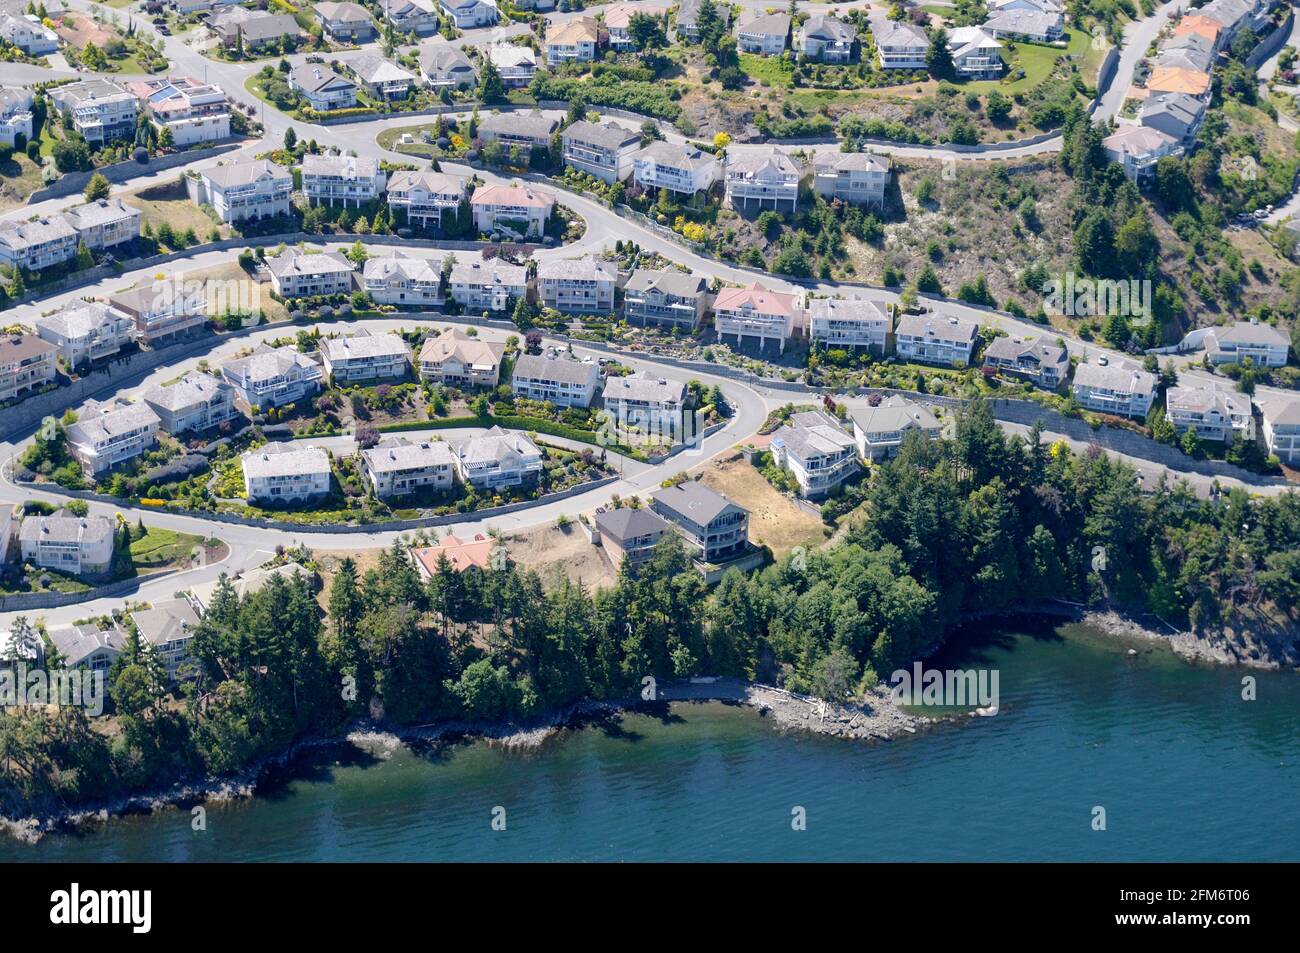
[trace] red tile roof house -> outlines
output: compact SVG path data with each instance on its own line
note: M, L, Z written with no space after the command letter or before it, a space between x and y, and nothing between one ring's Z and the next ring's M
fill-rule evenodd
M445 554L454 570L459 573L471 568L486 569L491 565L491 551L496 541L482 534L476 534L472 540L463 541L454 535L450 534L433 546L411 549L411 556L422 579L432 578L438 571L437 565L441 556Z
M792 336L797 324L802 324L802 312L795 295L772 292L755 282L744 288L727 288L718 292L714 305L716 333L721 341L734 336L737 346L741 345L745 337L758 338L760 350L770 341L777 341L782 354L786 340Z

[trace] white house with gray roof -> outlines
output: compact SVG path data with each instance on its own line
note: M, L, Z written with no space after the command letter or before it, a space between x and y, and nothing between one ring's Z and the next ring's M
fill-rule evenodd
M337 252L306 253L296 248L288 248L279 255L268 257L265 261L275 291L283 298L318 297L350 294L353 289L354 266L346 257Z
M811 59L829 63L841 64L851 62L857 50L857 39L855 27L844 21L831 16L815 14L807 19L798 31L797 48L800 53Z
M331 38L344 41L363 41L373 38L376 32L374 22L365 8L355 3L347 2L323 2L315 5L313 10L323 29Z
M387 181L387 176L377 159L343 155L319 155L307 154L301 159L302 192L311 204L354 206L359 207L382 197Z
M1040 43L1050 43L1062 39L1064 34L1064 19L1060 10L1015 9L993 12L984 23L982 28L990 35L999 39L1023 40Z
M189 650L200 620L190 603L183 598L155 602L150 609L133 609L129 615L141 638L154 647L166 670L169 680L175 681L182 673L182 667L189 658Z
M1070 367L1068 352L1064 347L1046 343L1038 338L1025 338L1018 336L999 336L990 343L984 352L983 365L986 373L1002 373L1025 379L1047 390L1055 390L1063 384L1068 376Z
M357 103L357 84L324 66L317 64L305 63L291 70L288 76L288 87L304 96L311 108L319 112L327 112L331 110L353 108Z
M113 522L104 516L76 516L64 511L49 516L29 515L24 518L19 531L19 541L22 560L40 567L80 576L96 576L111 571L116 538Z
M900 69L923 70L927 68L927 53L929 46L929 38L921 29L909 23L884 20L873 23L872 32L878 56L878 64L881 69Z
M629 323L656 324L692 331L697 327L709 303L708 284L703 277L674 270L654 270L641 268L634 271L624 286L624 317Z
M71 118L74 127L89 143L102 144L118 139L130 139L134 136L137 110L137 101L134 95L118 84L102 78L90 78L51 88L48 96L60 113Z
M383 16L401 33L415 33L423 36L434 32L438 29L439 21L437 10L437 0L385 0Z
M809 301L809 338L826 348L867 349L879 356L885 353L892 320L886 305L860 298L815 298Z
M1263 400L1260 404L1263 437L1270 453L1289 465L1300 464L1300 397L1282 396Z
M560 407L588 407L592 404L600 377L599 365L591 359L580 360L565 352L550 351L537 355L523 354L517 359L513 369L511 385L516 396L531 400L548 401Z
M151 344L165 338L203 327L206 321L206 297L202 289L184 288L185 283L163 280L110 295L108 300L113 307L131 318L135 326L135 336L138 341Z
M0 89L0 143L13 147L20 135L25 142L31 141L33 130L33 94L31 90L15 86L6 86Z
M541 450L525 434L506 431L495 425L481 436L473 437L459 445L455 450L457 471L464 482L483 489L494 489L506 486L517 486L535 481L539 478L543 468Z
M615 266L592 255L587 255L577 259L553 259L540 263L537 270L538 295L543 305L564 313L611 313L614 309L614 294L617 283L617 270Z
M145 403L126 403L120 400L101 403L88 402L80 412L77 421L65 429L65 437L69 453L79 462L86 474L97 475L141 455L155 444L161 418Z
M813 181L815 193L827 199L838 199L849 203L883 208L891 171L890 157L863 152L817 152L813 158Z
M975 322L933 313L919 315L907 314L901 317L895 330L895 351L900 360L947 366L970 366L976 343L978 328Z
M513 146L521 146L526 156L532 148L550 148L551 140L559 125L557 118L535 111L529 113L515 112L491 114L481 119L477 130L479 138L486 142L497 141L507 150Z
M606 378L603 396L604 408L621 427L639 427L675 440L681 433L686 400L686 386L682 381L635 373L625 376L612 375Z
M67 367L75 367L116 355L133 340L135 328L131 317L109 305L99 302L74 301L55 313L34 318L33 323L38 336L57 347Z
M699 192L707 192L722 175L722 162L717 157L694 146L655 141L635 154L633 158L633 181L642 188L664 189L690 197Z
M1075 370L1072 392L1080 405L1090 410L1138 419L1145 418L1153 401L1156 385L1155 375L1137 368L1110 362L1108 358L1100 357L1095 361L1079 365Z
M62 215L56 215L49 218L39 218L33 221L22 222L11 220L0 222L0 264L32 271L39 271L73 259L77 252L78 234Z
M47 629L47 636L67 668L107 673L113 663L128 645L128 635L115 625L104 628L94 621L84 623L52 626Z
M222 222L232 223L250 219L255 220L289 214L291 194L293 190L293 176L289 170L266 159L255 159L220 165L204 170L197 179L188 179L191 189L191 196L198 205L210 204Z
M448 444L442 441L425 441L413 443L399 437L386 439L376 446L361 452L364 471L376 497L386 499L410 496L420 492L449 490L453 485L456 473L456 457Z
M1271 325L1251 321L1236 323L1229 327L1216 327L1205 337L1205 350L1212 364L1241 363L1248 357L1257 366L1273 368L1283 366L1287 363L1290 341L1286 334Z
M490 311L495 312L504 312L512 307L512 302L517 302L526 296L528 283L526 266L515 265L498 258L458 262L453 265L450 276L450 296L468 312Z
M471 29L495 24L499 18L499 12L492 0L439 0L441 8L454 22L457 29Z
M454 218L466 197L466 181L461 177L429 170L404 170L394 172L387 185L387 201L390 208L402 210L407 222L416 228L440 228L448 217Z
M191 372L174 382L149 387L142 395L142 401L159 416L161 429L173 435L194 431L204 431L241 416L236 406L236 391L230 384L210 374Z
M367 259L364 265L362 282L365 293L378 303L410 306L432 304L440 305L445 301L441 289L442 263L412 258L398 251L383 257Z
M600 124L581 120L567 127L562 134L563 156L565 164L579 171L588 173L608 183L624 180L632 174L635 155L641 150L641 133L610 122Z
M517 88L529 85L536 73L536 54L530 46L507 43L495 43L488 47L486 52L489 60L496 69L504 87L509 88Z
M792 414L789 421L772 434L770 450L777 465L793 473L802 496L813 499L825 496L859 471L856 441L834 417L820 409Z
M274 503L295 504L317 499L329 493L331 473L330 458L326 451L318 447L306 446L299 442L272 442L249 450L240 456L247 500L251 503Z
M1166 416L1178 433L1193 429L1199 438L1229 443L1238 435L1247 440L1253 440L1255 433L1252 402L1248 395L1227 391L1211 385L1169 387L1166 393Z
M139 209L126 205L121 198L101 199L75 207L64 212L63 217L90 250L101 250L133 241L140 236L142 215Z
M761 210L769 208L793 214L798 204L800 182L806 173L793 159L773 146L766 151L750 150L727 155L724 173L725 198L728 205L739 211Z
M468 90L478 86L479 76L472 63L463 51L445 40L436 40L421 47L419 57L420 74L424 83L433 89Z
M851 413L854 438L860 457L865 460L879 461L895 455L909 432L918 432L928 439L937 439L941 431L939 421L927 407L897 395L893 395L882 399L877 406L869 406Z
M275 348L262 344L251 354L228 362L222 369L223 376L236 390L240 397L248 406L262 409L288 404L311 396L320 389L323 373L320 365L292 345Z
M760 15L739 21L736 30L737 49L741 52L756 54L765 56L778 55L786 49L790 38L791 18L786 12Z
M651 509L672 524L685 543L693 558L708 563L724 561L744 553L748 547L748 511L718 492L696 481L687 480L679 484L657 491L651 495Z
M335 383L392 379L405 377L410 364L410 348L402 338L392 333L371 334L360 331L351 337L325 338L321 343L321 352L325 369Z

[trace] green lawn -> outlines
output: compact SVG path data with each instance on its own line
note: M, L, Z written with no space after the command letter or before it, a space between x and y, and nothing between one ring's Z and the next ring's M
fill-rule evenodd
M1000 80L973 81L964 87L976 92L987 92L995 89L1007 95L1025 92L1037 86L1049 77L1057 61L1068 54L1076 56L1081 62L1079 67L1086 71L1088 61L1094 52L1091 47L1091 36L1079 29L1068 30L1069 40L1067 47L1063 48L1020 42L1014 44L1014 55L1011 55L1011 44L1006 44L1003 57L1009 61L1009 69L1019 68L1024 70L1025 76L1008 84ZM1095 64L1092 69L1093 83L1096 78Z
M756 54L740 53L738 56L740 69L748 76L761 84L774 87L788 87L792 84L793 68L790 62L783 56L761 56Z
M182 533L157 527L147 527L145 535L130 544L130 552L133 564L138 571L156 570L176 565L186 568L189 564L192 552L203 544L204 538L197 535Z

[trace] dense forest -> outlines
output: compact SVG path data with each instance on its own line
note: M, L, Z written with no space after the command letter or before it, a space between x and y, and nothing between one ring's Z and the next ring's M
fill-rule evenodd
M51 715L18 709L0 718L0 798L8 816L108 798L195 776L238 771L310 734L332 733L361 717L396 724L452 719L525 719L585 698L628 697L648 674L665 680L702 673L740 675L843 701L939 645L955 625L979 612L1016 607L1057 597L1151 611L1202 631L1228 625L1294 627L1300 595L1300 495L1253 499L1238 491L1204 502L1182 484L1142 494L1132 469L1097 452L1079 456L1037 437L1005 436L978 399L960 414L951 440L909 439L896 459L875 469L860 526L823 551L796 552L748 576L732 571L710 592L675 539L666 539L650 564L594 594L571 582L544 589L538 575L514 567L459 575L448 566L423 585L400 544L385 552L377 568L360 576L349 560L341 563L320 608L310 582L278 579L242 601L227 584L216 596L192 643L198 672L178 700L168 695L162 669L149 647L134 639L109 674L114 717L94 724L75 708Z

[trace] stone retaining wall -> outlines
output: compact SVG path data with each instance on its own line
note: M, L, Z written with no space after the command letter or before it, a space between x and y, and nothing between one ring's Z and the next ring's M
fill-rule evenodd
M129 594L137 591L142 583L162 578L180 571L176 569L169 569L73 593L44 592L38 593L20 593L0 596L0 611L37 610L54 608L77 603Z

